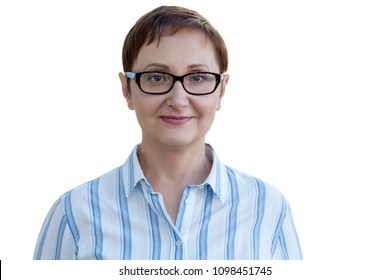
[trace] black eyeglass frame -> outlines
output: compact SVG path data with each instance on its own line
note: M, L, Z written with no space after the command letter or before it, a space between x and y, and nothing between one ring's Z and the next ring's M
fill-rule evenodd
M126 77L135 81L141 91L147 94L159 95L168 93L172 89L176 82L176 81L180 81L184 89L188 94L197 96L204 95L208 95L214 93L217 88L223 79L224 78L224 74L222 73L220 74L212 72L193 72L180 76L173 75L173 74L161 71L144 71L142 72L136 72L138 73L130 72L125 72ZM158 73L170 76L174 79L173 80L171 87L167 90L163 92L157 92L159 93L145 91L141 86L141 84L140 79L143 74L147 74L148 73ZM194 75L195 74L210 74L214 76L215 76L215 86L213 90L209 92L205 93L193 93L188 91L184 85L184 78L190 75Z

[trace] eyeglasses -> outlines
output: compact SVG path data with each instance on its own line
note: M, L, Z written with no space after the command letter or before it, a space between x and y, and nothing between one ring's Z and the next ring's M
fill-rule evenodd
M125 75L136 82L141 91L147 94L164 94L169 92L173 87L176 81L180 81L185 91L192 95L207 95L213 93L223 79L223 74L219 74L210 72L199 72L189 73L181 76L177 76L169 73L157 71L146 71L137 73L129 72L125 72Z

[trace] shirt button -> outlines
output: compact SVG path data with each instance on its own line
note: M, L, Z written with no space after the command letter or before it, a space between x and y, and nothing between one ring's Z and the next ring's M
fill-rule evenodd
M182 241L181 240L177 240L176 243L176 244L177 247L181 247L182 245Z

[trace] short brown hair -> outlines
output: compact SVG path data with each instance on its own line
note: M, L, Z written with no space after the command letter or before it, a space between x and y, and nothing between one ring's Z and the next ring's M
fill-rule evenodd
M151 11L140 18L130 30L125 39L122 52L122 59L124 71L132 71L132 67L142 46L146 43L148 45L164 36L170 36L183 29L187 28L199 30L204 33L207 39L208 39L214 44L221 73L222 72L226 72L228 68L228 52L224 40L217 30L212 26L208 20L196 12L186 8L175 6L161 6Z

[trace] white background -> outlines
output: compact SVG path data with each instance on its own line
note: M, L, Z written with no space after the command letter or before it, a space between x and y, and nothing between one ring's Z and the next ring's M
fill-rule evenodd
M390 143L390 10L387 1L302 1L72 1L2 1L0 5L0 117L1 127L0 164L1 202L0 258L12 266L17 261L30 261L41 225L51 205L61 194L122 164L140 138L140 131L133 112L127 109L117 74L122 71L121 52L123 41L130 28L141 15L162 4L176 4L194 9L208 18L226 40L230 56L228 89L208 139L225 163L269 182L281 190L290 201L306 262L324 265L328 262L349 264L350 273L362 273L354 263L389 260L389 231ZM378 271L380 264L376 266L371 272Z

